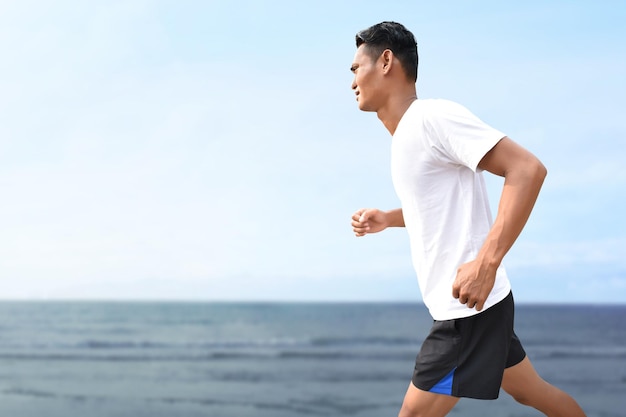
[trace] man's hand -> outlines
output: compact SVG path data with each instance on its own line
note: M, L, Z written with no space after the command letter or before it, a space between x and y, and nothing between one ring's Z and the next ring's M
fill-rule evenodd
M351 223L354 232L357 237L361 237L367 234L376 233L381 231L388 227L389 225L388 213L377 209L369 208L371 209L360 209L353 213L351 218L352 222Z
M491 266L483 265L477 260L459 266L457 271L457 275L452 287L453 296L458 299L461 304L466 304L468 308L476 308L477 311L481 311L487 298L494 286L497 267Z

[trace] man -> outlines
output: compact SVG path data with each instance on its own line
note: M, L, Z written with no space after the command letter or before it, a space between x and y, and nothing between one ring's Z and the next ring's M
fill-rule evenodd
M412 257L424 301L435 321L417 356L414 373L402 405L399 416L445 416L461 398L496 399L501 387L519 402L533 407L549 416L577 417L586 415L570 396L541 379L534 369L513 329L513 301L510 284L501 261L520 233L530 214L546 174L546 169L536 157L502 133L485 124L461 105L445 100L418 100L416 90L418 56L415 38L403 25L393 22L383 22L358 33L356 37L357 49L351 69L354 74L353 87L360 110L375 112L392 136L392 179L402 207L388 212L370 208L357 210L352 216L352 227L357 237L379 232L388 227L406 227L410 240ZM492 223L482 170L505 177L497 217Z

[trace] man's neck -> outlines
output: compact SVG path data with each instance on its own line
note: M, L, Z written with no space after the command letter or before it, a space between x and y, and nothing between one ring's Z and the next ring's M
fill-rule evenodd
M402 117L410 106L417 98L416 92L413 91L409 94L399 96L389 101L388 105L378 110L377 115L385 127L390 133L392 137Z

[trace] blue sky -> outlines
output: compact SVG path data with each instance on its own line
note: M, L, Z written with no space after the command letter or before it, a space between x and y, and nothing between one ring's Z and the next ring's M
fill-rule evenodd
M418 96L454 99L535 153L548 166L549 174L528 226L505 260L517 299L526 302L626 302L626 196L626 101L626 6L619 1L439 2L321 1L302 4L282 1L0 1L0 142L0 299L354 300L420 300L404 229L358 239L351 234L349 215L360 207L394 208L398 205L389 176L389 136L374 114L358 112L350 84L355 32L385 19L403 22L417 36L420 56ZM501 180L488 178L494 210Z

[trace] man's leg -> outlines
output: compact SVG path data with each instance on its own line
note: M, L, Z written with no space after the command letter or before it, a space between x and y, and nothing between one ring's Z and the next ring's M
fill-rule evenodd
M537 373L533 367L527 356L520 363L504 370L502 388L517 401L522 404L533 407L550 417L585 417L585 413L571 396L562 391L543 380Z
M455 405L459 400L459 398L446 395L438 394L420 390L410 383L403 402L399 417L444 417Z

